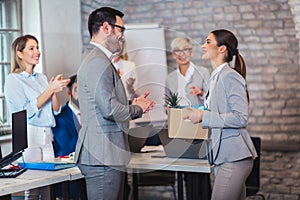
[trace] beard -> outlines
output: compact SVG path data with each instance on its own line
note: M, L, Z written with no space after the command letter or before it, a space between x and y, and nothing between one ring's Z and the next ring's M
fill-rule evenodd
M114 33L116 32L111 32L111 33L108 37L106 42L106 46L109 51L113 53L115 53L120 52L123 48L124 40L122 36L123 35L118 36Z
M78 99L75 99L72 94L71 96L71 100L72 104L73 104L79 108L81 107L79 107L79 103Z

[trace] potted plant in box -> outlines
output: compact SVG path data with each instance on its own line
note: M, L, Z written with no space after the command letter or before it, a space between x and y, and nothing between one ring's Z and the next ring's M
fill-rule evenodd
M168 91L170 92L167 94L165 94L165 104L166 104L168 108L178 108L180 107L179 102L181 98L177 92Z

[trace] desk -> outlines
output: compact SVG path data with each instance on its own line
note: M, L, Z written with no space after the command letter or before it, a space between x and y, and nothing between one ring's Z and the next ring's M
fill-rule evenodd
M72 181L84 178L84 177L81 173L81 172L78 167L74 167L70 168L63 170L63 172L68 174L70 177L69 176L69 181Z
M178 159L163 157L165 158L156 158L151 156L157 156L162 155L163 152L154 152L152 153L142 153L132 154L131 160L127 167L130 170L136 171L141 170L148 170L150 171L155 170L159 170L176 171L178 176L178 199L183 199L183 187L182 172L192 172L209 174L211 172L211 168L207 161L208 160L188 159ZM80 170L76 167L55 171L33 170L28 170L22 174L15 178L2 178L0 182L0 196L8 196L13 193L40 187L68 181L72 181L77 180L83 178L83 176L80 172Z
M83 176L80 172L80 170L76 167L72 167L74 168L70 168L56 171L34 170L29 170L29 169L17 177L15 178L1 178L0 185L0 199L10 199L11 194L13 193L20 192L22 191L45 186L52 185L59 183L67 182L80 179L84 177ZM1 196L5 196L6 197L1 197ZM68 195L68 193L65 194Z
M6 195L22 191L31 189L50 185L66 181L69 181L70 177L70 175L66 173L63 172L66 170L54 171L56 172L51 171L33 170L27 170L22 174L15 178L1 178L0 187L0 196Z
M182 172L192 172L209 174L211 171L211 167L206 160L194 159L182 159L162 157L156 157L158 156L162 156L163 152L153 152L151 153L133 153L130 162L127 167L128 169L132 169L133 172L138 172L138 170L144 170L142 171L149 170L149 171L156 170L160 170L175 171L177 172L178 190L178 198L179 200L183 199L183 187ZM136 199L136 194L135 197Z

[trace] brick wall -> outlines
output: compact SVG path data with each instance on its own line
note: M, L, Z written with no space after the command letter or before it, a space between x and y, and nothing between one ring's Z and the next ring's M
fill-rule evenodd
M300 1L296 0L289 0L288 2L291 8L292 14L293 14L293 18L295 23L295 28L297 32L296 36L299 40L300 38Z
M195 41L195 53L193 59L194 64L205 66L210 70L210 64L200 59L201 51L200 46L209 32L215 29L225 28L230 30L236 34L239 40L239 50L246 62L248 71L247 78L251 103L248 129L251 135L261 137L263 150L261 171L262 181L261 191L270 199L300 199L300 180L299 163L300 157L299 153L300 147L300 77L299 44L300 34L300 0L245 0L241 1L231 0L180 0L176 1L166 0L145 0L141 1L135 0L122 1L116 0L81 0L82 10L82 29L84 46L89 42L89 36L87 29L87 17L92 9L103 6L111 6L122 10L126 15L124 19L126 23L157 23L165 28L166 49L169 49L169 45L173 37L187 35ZM167 52L168 60L168 66L174 66L174 62L169 52Z

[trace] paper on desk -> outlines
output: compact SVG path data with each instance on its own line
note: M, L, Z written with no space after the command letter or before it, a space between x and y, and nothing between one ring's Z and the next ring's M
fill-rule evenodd
M74 160L74 158L75 152L73 152L68 155L64 156L60 156L56 158L55 157L55 161L59 162L74 163L75 163Z
M141 150L141 152L149 152L160 151L164 151L163 146L162 145L154 146L146 146L148 145L144 146Z

